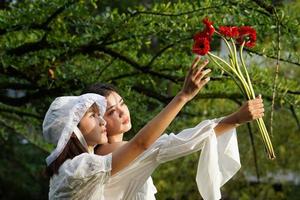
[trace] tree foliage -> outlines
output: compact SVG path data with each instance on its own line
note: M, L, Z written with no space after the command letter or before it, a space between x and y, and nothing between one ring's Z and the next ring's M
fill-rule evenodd
M203 28L201 21L206 15L217 25L249 25L254 27L258 34L258 42L254 49L248 49L247 61L256 92L261 93L265 101L266 113L265 120L269 129L272 127L272 140L277 156L275 161L267 160L256 126L252 124L245 125L238 129L242 168L236 177L225 185L223 193L224 199L293 199L292 193L297 191L295 181L288 182L276 176L286 174L299 175L300 164L297 158L299 154L300 112L300 56L299 1L228 0L182 1L122 1L44 0L39 1L25 0L24 1L0 2L0 141L2 149L0 164L0 198L14 199L25 195L33 199L46 198L48 181L42 174L45 156L53 147L43 141L41 131L42 120L50 104L56 96L79 94L84 87L94 82L108 82L117 86L124 97L131 111L133 128L126 137L130 138L170 100L182 86L184 76L194 56L191 52L193 34ZM201 120L223 116L231 112L239 106L244 99L235 83L223 72L211 64L213 70L211 83L194 100L185 107L173 124L169 127L168 132L176 132L184 128L196 125ZM173 161L162 166L153 174L158 191L157 199L199 199L194 177L197 161L197 153L182 159ZM214 38L214 49L220 49L219 38ZM278 79L274 81L276 74L276 66L279 66Z

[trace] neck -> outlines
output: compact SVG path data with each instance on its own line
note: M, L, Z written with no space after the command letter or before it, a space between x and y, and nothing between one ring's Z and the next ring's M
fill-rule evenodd
M88 146L88 152L90 153L94 153L94 146Z
M123 141L123 133L121 134L119 134L111 136L108 137L108 143L112 143L110 144L114 143L121 142Z

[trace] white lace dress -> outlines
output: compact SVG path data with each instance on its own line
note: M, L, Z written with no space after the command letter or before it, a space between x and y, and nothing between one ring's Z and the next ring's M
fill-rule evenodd
M84 153L77 156L72 159L67 160L63 163L59 169L58 175L54 175L50 180L49 197L50 200L55 199L82 200L104 200L103 193L103 189L104 185L110 177L112 156L109 154L105 156L100 156L88 153Z

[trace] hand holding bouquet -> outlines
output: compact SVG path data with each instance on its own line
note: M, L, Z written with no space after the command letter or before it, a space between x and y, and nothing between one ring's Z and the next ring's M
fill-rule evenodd
M243 50L244 46L251 48L255 46L256 38L256 30L249 26L220 26L218 30L214 29L213 23L206 18L202 21L205 25L205 29L201 32L197 32L194 36L194 43L192 51L200 56L208 55L211 60L219 67L229 75L230 75L235 82L241 90L245 97L249 100L256 98L246 66L243 57ZM213 34L220 36L225 43L229 51L229 61L226 61L218 56L215 55L210 52L210 43L212 39ZM261 135L263 141L269 158L271 159L275 159L275 156L272 144L267 130L264 122L262 118L256 119ZM236 46L237 44L240 46L238 55Z

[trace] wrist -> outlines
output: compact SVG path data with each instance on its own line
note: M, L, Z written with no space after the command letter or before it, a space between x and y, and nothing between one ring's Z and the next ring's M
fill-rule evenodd
M237 127L241 125L241 121L239 115L239 114L240 113L236 112L234 113L233 113L227 117L226 118L227 123L233 124L236 128Z
M186 103L190 100L186 94L184 92L180 91L175 97L176 99L184 103Z
M233 120L236 127L241 125L242 121L241 123L240 117L238 112L235 112L233 115Z

